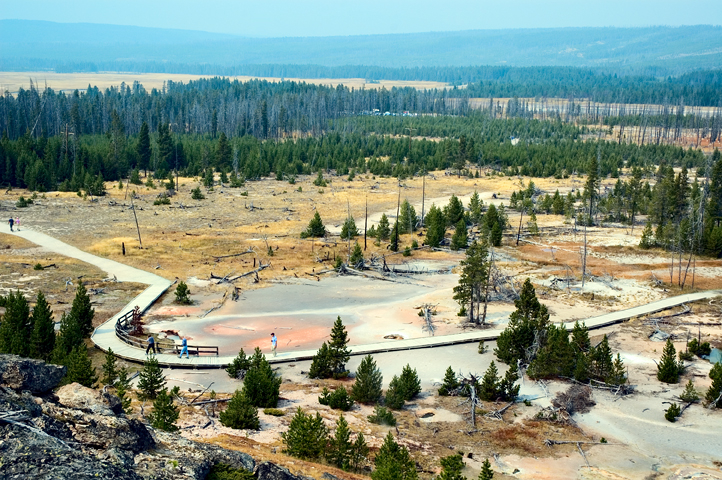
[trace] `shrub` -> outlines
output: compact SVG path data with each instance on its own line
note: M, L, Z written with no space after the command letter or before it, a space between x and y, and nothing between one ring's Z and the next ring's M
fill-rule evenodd
M348 424L342 414L336 422L336 430L334 435L330 440L326 455L327 460L333 465L337 467L345 470L349 469L353 446L350 440L350 432Z
M44 270L43 266L39 263L38 263L34 265L33 269L37 271L42 270Z
M712 383L705 396L705 399L711 408L722 408L722 363L717 363L712 368L708 376L712 379Z
M162 195L155 199L153 205L170 205L171 203L170 198L165 195Z
M263 414L271 416L280 417L285 415L285 411L275 408L266 408L263 410Z
M205 197L201 191L200 187L196 187L196 188L192 190L191 198L195 200L201 200L205 199Z
M103 384L111 386L114 384L118 376L118 373L116 365L116 358L111 348L109 348L105 356L105 362L102 367L103 375L101 380Z
M392 380L386 393L385 400L385 405L394 410L399 410L404 407L405 400L402 386L399 384L401 383L398 377L394 376Z
M176 303L187 305L189 305L193 302L190 298L190 291L186 283L182 281L180 281L177 286L175 290L175 299Z
M301 238L318 237L323 237L327 235L327 231L323 223L319 213L316 211L313 218L310 221L308 225L306 230L301 233Z
M367 417L368 421L375 424L381 425L396 426L396 420L392 412L384 407L376 406L374 412L374 414Z
M354 403L353 399L349 396L348 392L344 386L341 386L331 393L325 386L318 399L320 404L328 406L333 409L338 409L344 411L350 410Z
M328 183L324 180L322 171L319 170L318 174L316 178L313 183L315 186L320 187L326 187Z
M316 412L315 416L310 414L305 414L299 406L291 421L288 430L280 435L286 447L284 452L289 455L306 460L314 460L322 457L327 447L328 439L328 431L320 415Z
M257 409L251 403L242 391L236 390L226 409L219 414L221 424L227 427L235 429L241 429L260 430L260 425Z
M205 480L254 480L255 478L254 473L242 468L235 468L227 464L219 463L212 466Z
M691 403L695 403L700 400L699 394L696 390L694 386L693 381L690 379L686 385L685 390L680 396L680 399L685 402Z
M117 380L115 383L116 392L116 396L120 399L121 403L124 413L128 414L132 412L131 404L131 400L129 396L127 396L128 392L130 389L130 381L128 378L128 370L123 366L118 372Z
M18 208L25 208L34 203L32 199L26 199L22 196L20 196L16 202L15 206Z
M669 408L665 411L665 419L670 422L676 422L676 419L680 416L681 412L681 410L678 404L674 403L672 403Z
M399 378L402 396L406 400L411 400L417 396L421 391L420 381L418 377L416 369L412 369L408 363L402 370L401 376Z
M367 355L362 361L356 372L356 381L352 388L351 397L356 401L360 403L375 403L380 399L382 392L382 386L383 378L381 373L371 355Z
M442 469L436 480L464 480L465 478L461 473L464 466L463 458L462 454L455 454L442 458L440 462Z

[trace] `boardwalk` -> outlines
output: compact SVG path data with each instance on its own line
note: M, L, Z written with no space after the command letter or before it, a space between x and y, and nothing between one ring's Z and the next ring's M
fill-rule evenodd
M142 362L146 357L144 350L124 343L115 334L115 323L117 318L138 305L144 312L170 287L171 282L161 277L117 262L92 255L39 232L25 230L14 234L58 253L92 264L117 277L118 281L128 281L149 284L148 288L135 298L111 319L96 328L90 339L104 352L110 347L118 357L135 362ZM379 343L349 346L352 355L359 355L437 347L465 343L496 340L502 330L477 330L470 332L441 336L387 341ZM711 290L667 298L636 307L585 319L586 326L591 330L623 322L632 318L666 310L686 303L722 295L722 290ZM173 368L223 368L231 362L235 356L194 356L189 359L184 358L180 359L174 354L159 353L156 357L161 365ZM282 352L275 357L268 357L269 363L285 363L311 359L317 350L306 351Z

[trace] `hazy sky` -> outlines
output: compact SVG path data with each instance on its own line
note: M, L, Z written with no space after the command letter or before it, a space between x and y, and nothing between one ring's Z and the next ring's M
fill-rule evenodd
M62 22L85 22L199 30L250 36L319 36L510 28L597 26L625 26L722 24L722 10L719 0L460 0L453 1L425 0L363 0L359 1L339 0L141 0L110 1L106 0L0 0L0 19L44 20Z

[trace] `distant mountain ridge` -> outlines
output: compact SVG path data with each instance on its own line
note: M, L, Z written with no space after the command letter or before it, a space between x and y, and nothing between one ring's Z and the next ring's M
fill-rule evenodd
M385 67L435 67L481 65L514 66L557 66L598 67L622 72L654 67L677 73L703 68L719 68L722 64L722 27L708 26L621 28L570 28L463 31L336 37L251 38L206 32L95 24L70 24L17 20L0 20L0 68L4 70L54 69L59 65L77 65L80 70L102 65L102 70L113 70L115 65L136 71L148 71L149 64L206 65L222 67L257 64L311 64L323 66L362 65Z

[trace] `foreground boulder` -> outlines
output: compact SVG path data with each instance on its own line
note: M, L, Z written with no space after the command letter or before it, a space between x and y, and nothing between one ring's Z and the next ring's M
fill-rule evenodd
M118 397L74 384L67 385L52 393L46 393L58 385L65 371L64 367L59 367L10 355L0 355L0 479L22 480L49 479L113 479L124 480L177 479L204 480L214 464L221 463L255 472L259 480L301 480L284 469L268 462L256 466L252 457L242 452L227 450L217 446L188 440L176 434L152 430L143 421L123 415Z
M5 386L18 391L26 390L35 394L47 392L56 387L65 374L66 370L66 366L51 365L39 360L25 358L14 355L0 355L0 386Z

